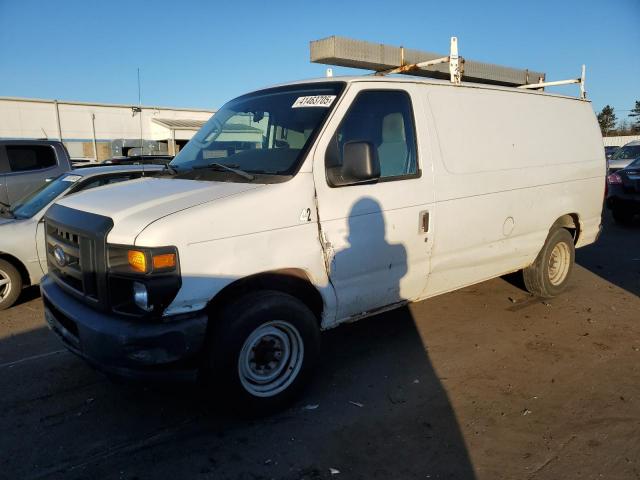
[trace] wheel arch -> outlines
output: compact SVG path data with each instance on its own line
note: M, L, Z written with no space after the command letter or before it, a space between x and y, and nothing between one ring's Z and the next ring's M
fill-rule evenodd
M288 268L254 274L237 280L226 286L209 301L207 308L214 319L216 313L225 305L237 298L252 291L263 290L273 290L291 295L303 302L313 313L320 324L324 308L324 301L321 294L311 281L306 271L295 268Z
M26 267L23 262L16 257L8 253L0 252L0 259L4 260L13 265L17 269L20 274L23 283L23 287L31 285L31 281L29 273Z
M556 227L566 228L570 232L572 236L574 241L574 245L577 244L580 237L581 231L579 216L577 213L569 213L561 216L555 220L550 229L550 233Z

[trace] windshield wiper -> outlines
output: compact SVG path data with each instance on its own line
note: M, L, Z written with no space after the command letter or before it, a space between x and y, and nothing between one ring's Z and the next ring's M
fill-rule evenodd
M177 175L179 172L174 167L169 164L165 164L164 166L164 170L168 171L170 175Z
M227 171L231 172L248 180L252 182L255 178L255 176L249 173L238 168L234 165L234 167L220 163L214 162L205 165L195 166L194 165L193 169L214 169Z

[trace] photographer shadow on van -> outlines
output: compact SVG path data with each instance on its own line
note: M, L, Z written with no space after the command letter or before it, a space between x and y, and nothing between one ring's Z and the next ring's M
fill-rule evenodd
M471 479L475 477L463 437L449 398L434 369L428 353L428 333L418 325L409 306L404 305L392 310L328 332L323 335L323 367L305 396L326 404L354 406L330 413L332 422L320 421L315 435L327 436L316 453L316 464L348 465L351 473L374 474L387 478L422 478L425 474L437 478ZM409 270L407 250L403 244L390 242L387 237L387 230L398 226L386 225L384 211L375 199L364 197L354 204L347 219L346 247L336 252L331 263L331 279L345 289L352 290L344 297L358 300L355 305L337 305L342 315L350 311L364 312L404 303L401 285Z
M337 251L331 259L330 268L330 276L338 296L338 318L344 318L366 312L404 301L400 292L400 282L407 273L407 251L402 243L391 244L387 241L386 236L384 214L380 205L376 200L366 197L357 201L353 206L346 221L348 230L344 235L345 248Z

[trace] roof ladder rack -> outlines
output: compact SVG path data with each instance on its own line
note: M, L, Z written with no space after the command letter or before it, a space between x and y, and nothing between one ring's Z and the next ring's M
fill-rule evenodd
M585 82L586 68L584 64L582 65L581 76L578 78L565 80L553 81L546 82L543 78L540 78L538 83L521 85L516 88L527 89L539 89L550 86L554 86L574 84L579 84L580 92L580 97L582 100L586 100Z
M583 64L581 78L547 82L545 73L528 69L521 69L471 60L458 55L458 37L451 37L449 55L445 56L441 54L352 39L336 36L333 36L310 42L310 62L374 71L374 75L404 74L448 80L458 86L462 80L468 83L476 83L526 89L542 89L546 87L573 84L580 84L580 98L586 101L585 82L585 68ZM538 79L537 83L530 83L534 79Z
M389 69L377 71L373 74L379 76L398 73L409 73L417 70L426 69L436 65L448 63L449 67L450 81L455 84L460 84L462 79L462 74L464 70L464 59L458 55L457 37L453 36L450 40L450 55L448 56L411 64L405 64L404 57L404 47L400 47L401 61L401 66Z
M515 87L531 83L531 79L545 78L545 73L530 69L520 69L462 58L458 53L458 40L455 36L451 38L448 54L438 53L335 36L332 36L310 42L310 60L315 63L367 70L379 75L386 75L396 73L447 80L457 85L461 81L510 87Z

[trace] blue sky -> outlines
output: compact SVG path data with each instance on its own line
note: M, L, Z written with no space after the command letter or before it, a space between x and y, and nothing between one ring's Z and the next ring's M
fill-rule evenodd
M580 64L587 63L587 90L596 110L608 103L618 109L618 117L625 117L636 99L640 100L640 0L538 0L531 2L478 0L436 1L427 0L361 1L228 1L224 2L112 0L99 2L88 0L0 0L0 95L118 103L138 103L136 68L141 67L143 104L152 105L216 108L229 99L252 89L276 83L324 75L325 66L309 63L308 41L336 35L446 53L450 35L458 35L460 52L465 58L545 71L549 80L579 76ZM335 75L349 73L346 69L335 68ZM578 89L571 87L560 91L574 93Z

